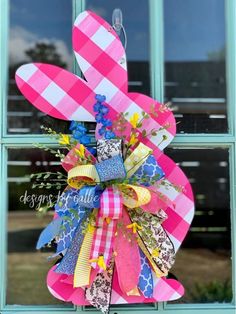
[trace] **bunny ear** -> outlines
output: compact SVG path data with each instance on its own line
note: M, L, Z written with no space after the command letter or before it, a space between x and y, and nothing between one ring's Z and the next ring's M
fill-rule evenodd
M94 102L95 93L91 89L84 80L73 74L59 67L53 65L37 63L32 63L21 66L17 71L15 77L17 86L28 101L29 101L38 109L46 114L59 119L66 120L89 121L94 121L93 109L92 106Z
M112 89L113 86L124 92L127 92L128 84L126 60L125 50L119 38L113 28L104 19L89 11L84 11L79 15L75 21L73 29L73 37L72 39L74 52L78 63L86 79L90 84L91 88L95 88L99 89L98 85L103 85L104 79L106 80L106 86L110 85Z

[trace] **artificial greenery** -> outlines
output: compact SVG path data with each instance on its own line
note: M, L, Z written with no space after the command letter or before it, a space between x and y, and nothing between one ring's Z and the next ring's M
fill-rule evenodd
M228 303L232 301L232 286L230 280L226 279L228 280L222 281L215 280L208 282L210 283L196 283L193 292L191 292L191 295L194 300L195 301L201 303L206 303L219 302L221 303L226 302Z

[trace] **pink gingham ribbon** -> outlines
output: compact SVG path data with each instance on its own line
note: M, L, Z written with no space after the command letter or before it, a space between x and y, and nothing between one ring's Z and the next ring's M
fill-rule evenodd
M123 208L122 201L122 197L118 189L112 186L107 188L106 188L102 195L101 194L99 216L104 218L108 217L111 219L119 219L122 215L122 206Z
M99 217L98 215L96 226L97 228L94 235L93 243L91 251L91 259L97 259L101 255L103 255L104 261L107 266L110 261L112 254L112 250L117 223L117 219L119 219L122 215L122 208L123 208L121 195L117 188L112 186L107 188L106 188L101 197L100 204ZM91 266L96 269L100 269L96 262L92 262Z
M117 220L112 220L108 223L105 219L101 217L97 217L97 221L96 226L97 228L94 234L93 242L91 252L91 257L90 255L91 260L97 259L100 255L102 255L104 259L105 264L108 265L112 255L112 250L117 223ZM100 271L103 271L103 269L100 269L97 263L95 262L94 262L90 264L94 268Z

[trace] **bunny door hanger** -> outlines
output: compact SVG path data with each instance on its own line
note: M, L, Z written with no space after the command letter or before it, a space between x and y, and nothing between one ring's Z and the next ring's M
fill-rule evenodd
M128 92L128 82L125 51L114 29L100 17L89 11L85 11L78 15L73 27L73 48L77 61L86 80L57 66L39 63L32 63L21 66L16 73L16 82L23 95L38 109L48 115L58 119L74 121L71 128L72 132L84 132L83 128L78 129L77 121L97 121L97 159L79 142L68 154L61 164L68 173L68 185L55 207L55 217L39 237L38 248L55 239L57 246L56 256L60 254L63 258L49 271L47 278L48 290L58 299L78 305L93 305L104 313L108 313L110 304L155 302L179 299L185 293L182 284L176 280L168 278L168 273L174 262L176 254L189 229L194 213L193 195L189 181L176 163L163 153L163 149L172 141L176 132L176 124L173 114L166 106L143 94ZM112 132L111 126L121 114L125 124L122 138L117 127L116 132ZM73 154L77 148L83 156L90 156L89 163L82 166L78 161L78 154ZM83 196L88 192L97 198L85 205ZM70 218L73 222L69 225L65 218L71 207L74 211ZM121 145L126 143L130 152L126 154ZM74 196L79 196L79 200L75 203ZM140 123L139 117L145 117Z

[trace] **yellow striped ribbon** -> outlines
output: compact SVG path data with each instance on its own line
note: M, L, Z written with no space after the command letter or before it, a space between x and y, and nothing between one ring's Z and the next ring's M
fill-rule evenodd
M149 190L143 187L126 184L126 185L121 185L119 186L122 193L122 186L123 186L126 191L127 189L127 188L134 192L135 193L135 197L133 198L129 196L125 193L125 191L122 194L123 199L123 203L126 207L131 208L135 208L149 203L151 199L151 194Z
M100 181L99 178L98 174L94 165L90 164L86 165L80 165L71 169L68 173L68 177L67 181L70 186L76 189L80 189L85 183L96 183Z
M92 246L93 236L95 231L95 227L94 227L89 224L88 228L83 241L79 254L74 274L74 287L83 287L89 285L90 280L91 266L89 262L90 254Z

